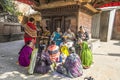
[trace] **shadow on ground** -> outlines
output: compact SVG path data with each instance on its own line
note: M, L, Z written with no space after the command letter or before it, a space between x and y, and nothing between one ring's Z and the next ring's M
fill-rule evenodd
M120 46L120 40L118 43L114 43L114 45Z
M14 80L12 79L17 80L60 80L64 78L62 77L52 77L54 76L50 74L50 73L42 75L40 74L29 75L26 73L22 73L18 71L9 71L11 72L6 72L2 74L0 74L0 80Z
M107 54L95 53L92 54L95 55L102 55L107 56Z
M99 55L110 56L115 56L120 57L120 53L111 53L105 54L95 53L92 55Z
M109 56L116 56L120 57L120 53L108 53Z

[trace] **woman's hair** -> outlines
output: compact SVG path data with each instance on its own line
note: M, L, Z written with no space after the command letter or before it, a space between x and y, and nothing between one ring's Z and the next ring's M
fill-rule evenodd
M68 41L64 38L62 38L62 41L64 42Z
M25 46L26 45L28 45L33 41L30 41L26 42Z
M75 48L74 47L70 47L69 50L70 52L74 53L75 52Z
M25 46L30 45L30 43L33 41L30 41L26 42L26 43L20 50L18 54L21 54L19 53L23 50L21 49L24 49Z
M35 21L36 20L32 17L28 20L31 22Z
M80 26L80 31L85 32L85 30L84 26Z
M84 26L80 26L80 29L84 28L82 27Z
M56 44L55 41L51 41L51 44L54 45Z
M48 29L50 28L46 27L47 30L50 30Z

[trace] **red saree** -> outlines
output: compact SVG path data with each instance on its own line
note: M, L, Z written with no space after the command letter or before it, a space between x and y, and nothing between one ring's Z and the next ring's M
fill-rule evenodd
M36 42L36 40L37 34L36 27L33 23L29 22L25 25L25 31L24 38L24 42L27 43L28 41L32 41L35 45Z

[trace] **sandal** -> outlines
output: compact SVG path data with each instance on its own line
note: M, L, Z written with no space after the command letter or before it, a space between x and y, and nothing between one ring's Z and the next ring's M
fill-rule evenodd
M91 77L85 77L84 80L96 80L90 76Z

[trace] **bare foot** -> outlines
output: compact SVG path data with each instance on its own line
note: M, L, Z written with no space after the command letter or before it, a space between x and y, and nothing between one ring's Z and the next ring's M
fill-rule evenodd
M84 70L85 69L91 68L88 66L83 66Z
M19 65L19 62L17 60L16 64Z

